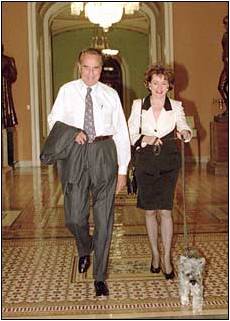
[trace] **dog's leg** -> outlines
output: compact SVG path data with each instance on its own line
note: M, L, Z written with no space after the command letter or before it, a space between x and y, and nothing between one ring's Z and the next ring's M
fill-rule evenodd
M189 303L189 285L188 281L185 280L181 274L179 274L179 288L180 300L182 305L188 305Z
M203 286L200 284L196 284L196 285L192 287L191 291L192 297L192 301L193 313L198 313L202 311L203 301Z

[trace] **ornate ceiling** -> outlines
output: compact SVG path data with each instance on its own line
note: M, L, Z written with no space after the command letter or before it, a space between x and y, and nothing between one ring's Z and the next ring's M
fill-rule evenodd
M41 18L48 10L52 10L52 6L56 6L57 11L52 19L50 26L53 35L70 30L82 28L95 28L95 25L89 22L88 18L85 18L83 13L79 16L75 16L71 15L70 8L71 2L37 2L37 11ZM140 10L132 15L123 15L122 19L119 23L113 24L112 28L126 29L143 33L148 34L149 32L149 19L146 14L142 11L143 2L140 2ZM157 14L162 10L162 2L144 2L146 6Z

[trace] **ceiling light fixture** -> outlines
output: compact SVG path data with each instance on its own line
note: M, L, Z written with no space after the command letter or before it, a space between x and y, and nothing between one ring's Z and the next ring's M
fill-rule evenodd
M85 10L85 15L92 23L97 24L104 29L106 33L112 24L120 21L123 15L123 11L126 14L132 14L139 9L139 2L85 2L87 3L81 2L71 2L71 15L80 15L83 10Z
M119 50L115 49L111 49L109 46L107 37L103 29L97 28L97 31L96 29L95 34L92 39L92 44L90 45L94 48L98 48L97 49L101 50L102 54L104 55L113 56L118 54L119 52Z

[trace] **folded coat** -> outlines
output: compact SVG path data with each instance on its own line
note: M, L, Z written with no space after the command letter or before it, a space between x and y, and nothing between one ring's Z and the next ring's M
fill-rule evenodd
M58 171L61 182L62 183L63 191L65 191L67 184L79 183L86 163L86 152L87 144L80 145L75 142L75 138L77 134L82 130L78 128L71 126L59 121L57 121L54 125L48 136L45 141L40 155L40 159L43 164L48 165L54 164L57 162Z

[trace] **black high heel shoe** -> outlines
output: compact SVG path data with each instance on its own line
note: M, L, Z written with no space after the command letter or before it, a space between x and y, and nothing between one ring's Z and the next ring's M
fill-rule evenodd
M158 273L156 274L160 273L161 268L160 267L160 266L156 268L155 269L153 265L152 262L151 263L150 272L153 273Z
M169 273L164 272L166 273L164 273L165 277L166 280L170 280L174 279L175 275L173 268L172 271Z

